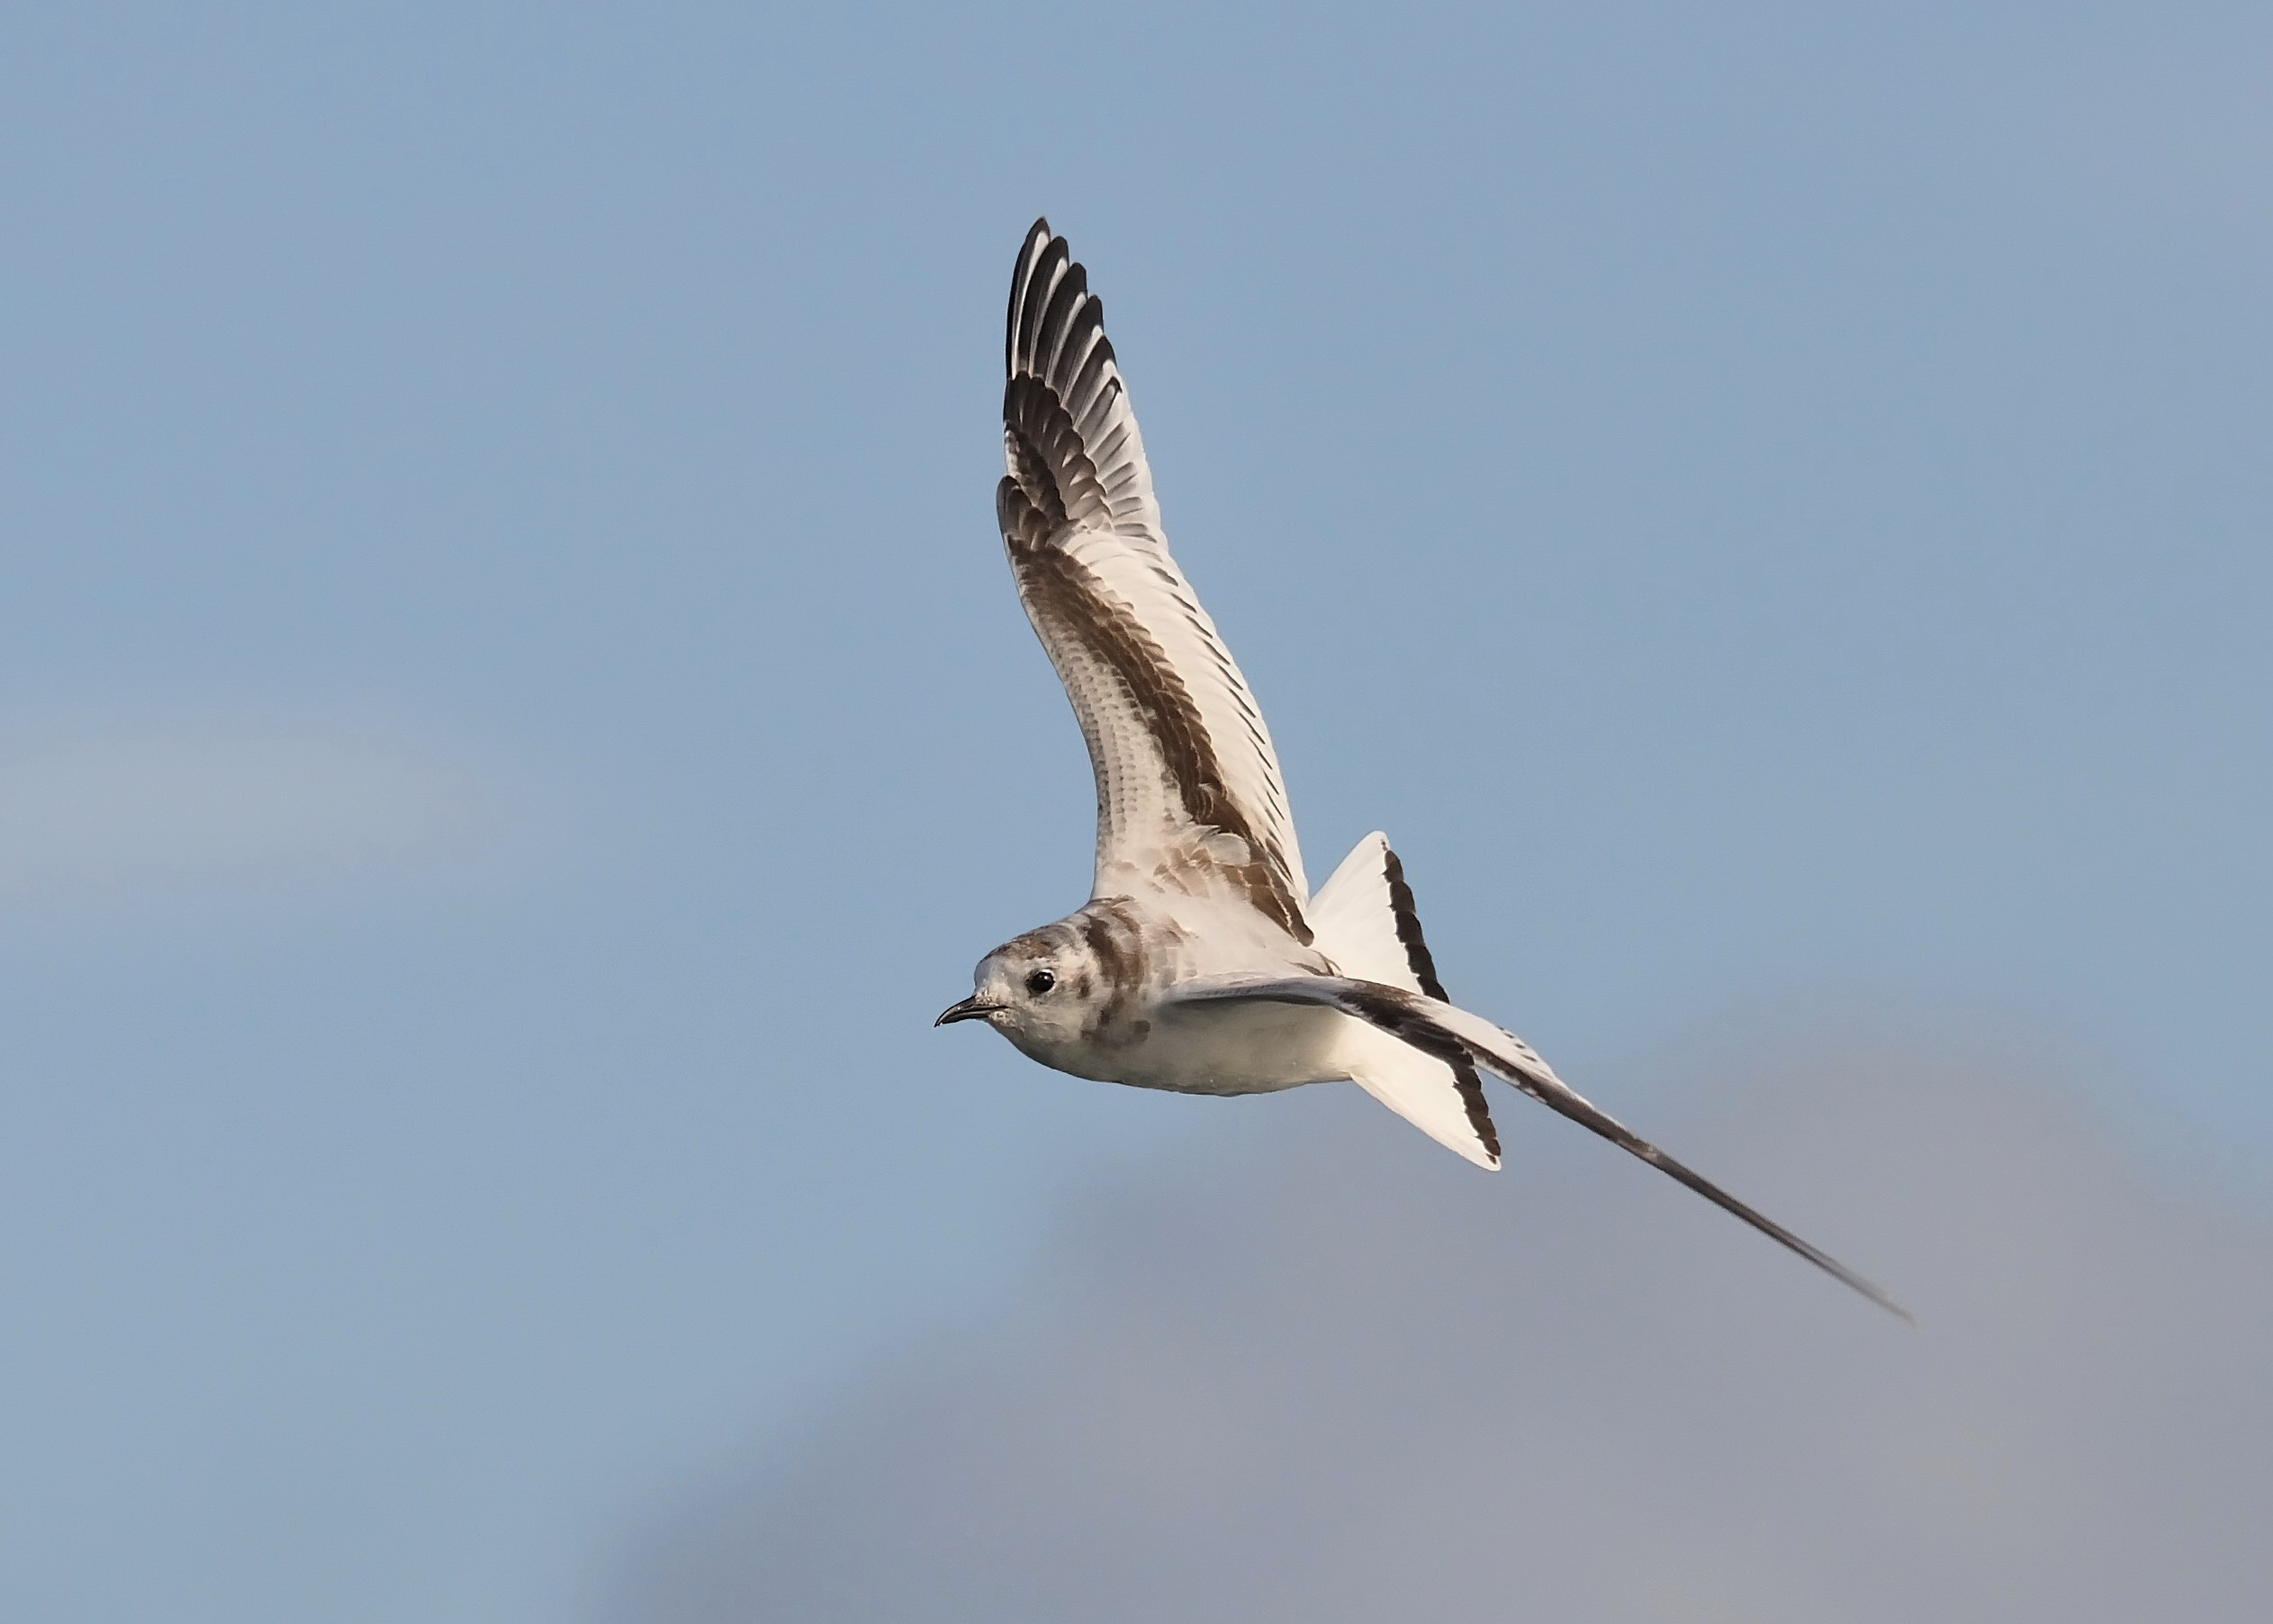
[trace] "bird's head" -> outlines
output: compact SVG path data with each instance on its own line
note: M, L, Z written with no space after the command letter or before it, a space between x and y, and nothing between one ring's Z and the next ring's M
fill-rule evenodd
M982 1019L1032 1057L1051 1065L1094 1036L1116 990L1096 944L1079 926L1075 919L1022 934L988 953L975 969L973 995L943 1011L935 1024Z

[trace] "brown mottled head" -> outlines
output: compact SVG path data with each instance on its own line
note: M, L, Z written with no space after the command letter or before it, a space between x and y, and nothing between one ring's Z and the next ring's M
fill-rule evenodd
M1062 1069L1073 1069L1069 1061L1114 1040L1139 989L1144 969L1133 925L1109 902L1094 903L1071 916L1018 936L986 955L974 971L974 994L942 1013L938 1024L982 1019L1033 1058Z

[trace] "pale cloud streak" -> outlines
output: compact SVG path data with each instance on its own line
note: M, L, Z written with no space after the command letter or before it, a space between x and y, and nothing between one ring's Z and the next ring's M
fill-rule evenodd
M150 886L210 883L267 886L369 865L399 865L444 855L465 844L480 823L481 795L468 774L438 753L346 726L167 718L17 726L0 750L0 898L113 894Z
M1797 1624L2273 1617L2273 1568L2261 1534L2273 1475L2273 1227L2245 1201L2147 1177L2060 1085L2014 1064L1869 1038L1790 1050L1759 1084L1697 1085L1710 1114L1633 1114L1678 1152L1893 1286L1922 1315L1910 1332L1672 1186L1508 1096L1501 1108L1514 1156L1496 1179L1465 1169L1360 1102L1271 1102L1286 1137L1260 1157L1229 1156L1096 1195L1069 1219L1052 1269L992 1330L907 1348L779 1459L678 1508L609 1616L627 1624L785 1620L1373 1621L1726 1619Z

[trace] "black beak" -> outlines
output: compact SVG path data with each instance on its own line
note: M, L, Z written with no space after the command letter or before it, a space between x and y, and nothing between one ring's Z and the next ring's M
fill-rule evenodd
M974 1019L980 1019L1005 1007L1001 1005L984 1001L975 994L950 1006L934 1022L935 1026Z

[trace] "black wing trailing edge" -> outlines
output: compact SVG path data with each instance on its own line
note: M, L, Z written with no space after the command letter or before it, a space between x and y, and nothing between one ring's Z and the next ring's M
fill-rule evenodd
M1433 957L1425 942L1414 896L1396 852L1383 842L1384 880L1389 895L1395 931L1414 979L1427 997L1448 1005L1451 1002L1438 976ZM1500 1158L1502 1148L1475 1065L1465 1054L1448 1062L1471 1125L1494 1159Z

